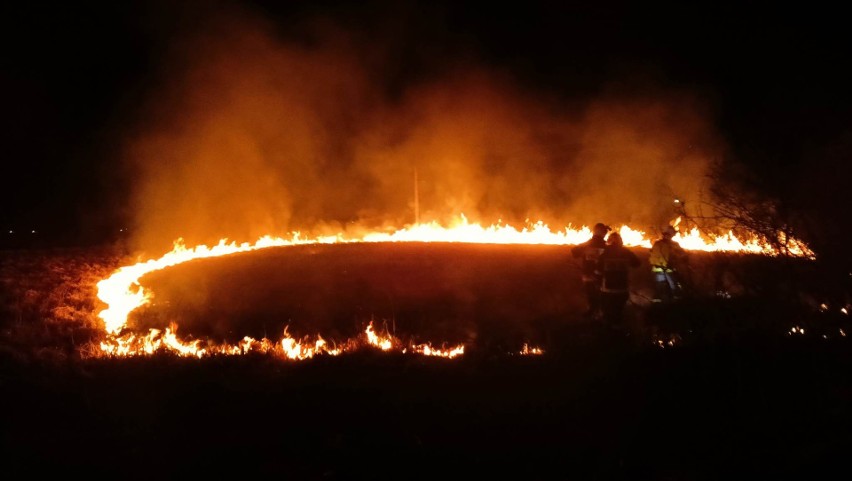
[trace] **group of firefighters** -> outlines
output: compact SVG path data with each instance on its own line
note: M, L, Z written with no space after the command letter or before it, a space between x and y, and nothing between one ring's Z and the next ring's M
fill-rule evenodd
M630 295L629 284L630 270L640 266L640 260L632 251L623 246L622 236L603 223L594 225L592 238L572 249L573 258L580 259L583 283L588 305L585 315L590 318L603 319L607 325L617 327L621 325L623 312ZM662 237L654 242L650 250L649 262L654 279L654 292L653 303L667 303L680 297L681 285L677 277L677 267L686 260L686 252L673 238L676 233L674 227L668 226L662 231Z

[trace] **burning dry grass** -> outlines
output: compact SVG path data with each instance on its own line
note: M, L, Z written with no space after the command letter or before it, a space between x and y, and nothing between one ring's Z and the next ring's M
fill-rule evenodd
M132 352L146 354L167 351L180 356L209 356L260 353L283 359L300 359L353 352L364 348L451 358L477 351L530 354L563 350L558 333L567 324L577 324L584 305L578 273L564 246L537 246L370 243L364 244L297 246L199 261L147 275L142 282L154 292L153 302L133 314L129 330L106 340L102 322L95 314L105 306L96 297L95 284L128 260L125 254L106 249L3 252L2 262L2 350L12 357L59 360L97 355L124 356ZM827 285L812 261L749 255L695 252L686 275L690 289L688 300L664 309L646 309L651 292L646 265L633 273L633 292L627 314L638 343L671 347L696 342L725 342L762 334L802 337L801 331L826 339L843 339L850 333L848 292L826 296Z

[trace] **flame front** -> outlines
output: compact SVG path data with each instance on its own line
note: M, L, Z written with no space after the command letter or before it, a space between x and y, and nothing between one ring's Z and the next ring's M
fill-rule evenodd
M389 334L377 334L371 321L366 328L362 337L350 339L343 343L331 345L321 337L297 339L290 336L286 329L281 340L276 343L265 338L257 340L247 336L235 345L225 343L219 344L203 343L200 339L189 342L180 340L176 334L177 326L172 324L164 331L152 329L144 336L131 333L119 336L113 335L100 343L101 354L116 357L125 357L139 355L151 355L158 352L168 352L185 357L202 357L212 355L241 355L253 352L273 355L292 360L305 360L320 355L334 356L366 347L378 348L383 351L394 351L446 358L453 358L464 354L464 345L458 345L448 349L436 348L429 344L414 344L407 346L399 339ZM541 354L541 350L536 348L536 352L530 352L526 344L520 354Z
M585 226L554 231L540 221L519 229L502 223L486 227L470 222L462 214L452 226L444 227L435 222L419 224L390 233L368 233L359 238L348 238L342 235L303 239L297 231L291 238L264 236L253 244L229 242L225 238L212 248L205 245L187 248L181 239L175 241L173 250L160 257L120 268L110 276L97 284L98 296L108 307L100 312L107 336L100 346L102 355L123 356L151 354L163 349L182 355L199 357L216 354L236 355L254 351L279 354L287 359L307 359L319 354L336 355L365 344L356 340L349 340L333 347L321 338L299 341L286 334L279 342L246 338L236 345L211 345L198 340L190 342L181 341L176 335L176 326L172 325L164 331L152 329L145 335L121 334L132 311L150 302L151 295L138 281L146 274L197 259L223 256L274 247L315 244L399 242L444 242L502 244L575 245L591 238L591 229ZM740 239L731 232L708 240L695 228L684 234L679 233L674 237L686 250L736 252L770 255L778 254L769 244L757 238ZM464 354L464 345L442 350L427 344L404 346L402 342L388 335L382 336L376 333L370 323L365 332L366 344L387 351L391 350L451 358ZM651 248L652 242L644 232L623 225L618 230L626 246ZM787 243L790 255L813 258L813 254L804 243L791 238ZM520 354L535 355L543 353L540 348L525 345Z

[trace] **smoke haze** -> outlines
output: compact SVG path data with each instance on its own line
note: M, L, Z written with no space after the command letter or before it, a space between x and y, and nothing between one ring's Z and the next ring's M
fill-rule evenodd
M396 67L393 45L321 17L299 25L299 35L285 35L260 16L242 10L228 9L203 16L196 26L176 36L148 105L128 143L127 155L135 180L132 194L137 248L161 252L180 236L190 245L214 242L223 237L249 242L264 234L283 235L295 230L318 234L369 228L400 228L414 222L414 172L418 174L420 221L448 221L463 213L471 220L489 224L501 220L516 226L542 219L554 228L604 222L650 229L673 219L672 198L699 201L709 164L722 150L712 120L697 95L646 88L632 89L615 82L579 102L523 87L511 74L461 55L419 76L388 76Z

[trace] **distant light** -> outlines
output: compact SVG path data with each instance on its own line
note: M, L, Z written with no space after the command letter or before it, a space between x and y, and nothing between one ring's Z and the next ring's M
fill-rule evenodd
M848 310L844 307L845 308L841 308L840 311L842 313L848 315Z
M680 203L680 200L676 198L675 200L674 198L674 203Z
M13 234L14 232L15 231L11 230L10 229L9 234Z
M36 233L36 230L32 230L31 233L34 234Z

